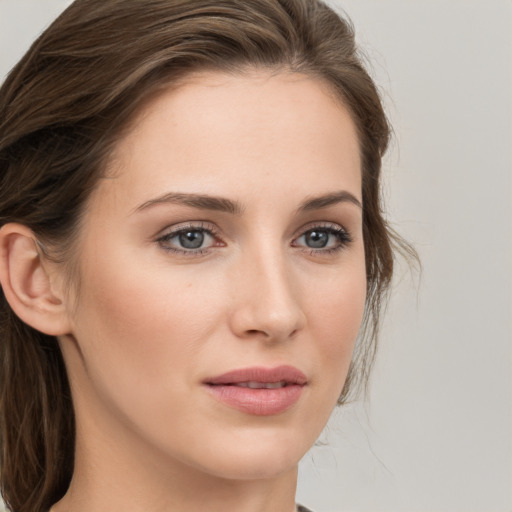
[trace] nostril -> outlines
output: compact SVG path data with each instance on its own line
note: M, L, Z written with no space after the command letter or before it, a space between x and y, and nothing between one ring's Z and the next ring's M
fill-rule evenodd
M247 337L260 337L268 339L280 338L282 336L276 333L272 334L272 330L267 331L263 329L249 329L244 332ZM285 337L291 338L295 337L295 336L301 329L294 329Z
M248 335L260 335L262 334L267 337L270 337L269 333L263 330L254 329L250 329L246 331Z

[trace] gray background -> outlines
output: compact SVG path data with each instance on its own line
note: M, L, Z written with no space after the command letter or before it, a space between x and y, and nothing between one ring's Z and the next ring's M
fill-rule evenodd
M347 11L355 24L358 38L372 62L372 73L379 84L396 133L395 140L386 161L386 189L390 214L398 230L416 244L425 266L421 279L412 276L404 265L399 269L394 297L386 315L379 356L368 401L356 403L335 412L319 446L314 447L301 464L298 499L318 512L358 511L389 512L512 512L512 229L512 0L345 0L330 3ZM70 2L63 0L0 0L0 82L37 34Z

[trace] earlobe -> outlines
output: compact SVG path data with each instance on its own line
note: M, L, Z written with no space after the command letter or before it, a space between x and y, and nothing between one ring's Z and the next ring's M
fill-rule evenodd
M15 223L10 223L0 227L0 281L4 294L12 309L21 320L32 327L46 334L56 336L68 334L71 330L64 296L57 291L56 275L51 275L48 271L49 264L39 252L35 235L30 229L23 225Z

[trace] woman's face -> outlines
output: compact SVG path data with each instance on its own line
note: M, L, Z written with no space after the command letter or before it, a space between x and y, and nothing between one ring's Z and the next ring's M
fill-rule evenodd
M114 151L109 177L101 180L88 203L78 244L80 284L76 308L70 302L71 334L60 339L70 378L77 416L77 456L103 449L101 457L122 459L140 453L166 467L183 468L226 478L266 478L292 469L321 432L342 390L363 313L366 285L362 227L360 158L356 131L350 116L322 82L298 74L255 72L241 77L212 72L193 75L183 84L153 100Z

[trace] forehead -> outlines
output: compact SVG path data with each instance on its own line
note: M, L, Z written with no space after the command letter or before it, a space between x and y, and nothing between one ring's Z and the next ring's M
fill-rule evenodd
M144 188L148 195L162 193L162 187L171 187L180 191L223 194L243 182L252 190L264 191L269 185L289 190L302 182L314 182L317 188L333 188L333 181L348 181L353 193L360 195L360 155L356 129L347 110L325 82L302 74L281 72L254 71L239 75L211 72L195 73L182 80L178 85L154 97L143 109L132 124L130 130L115 148L112 170L116 182L120 180L134 188ZM264 180L270 175L272 182Z

